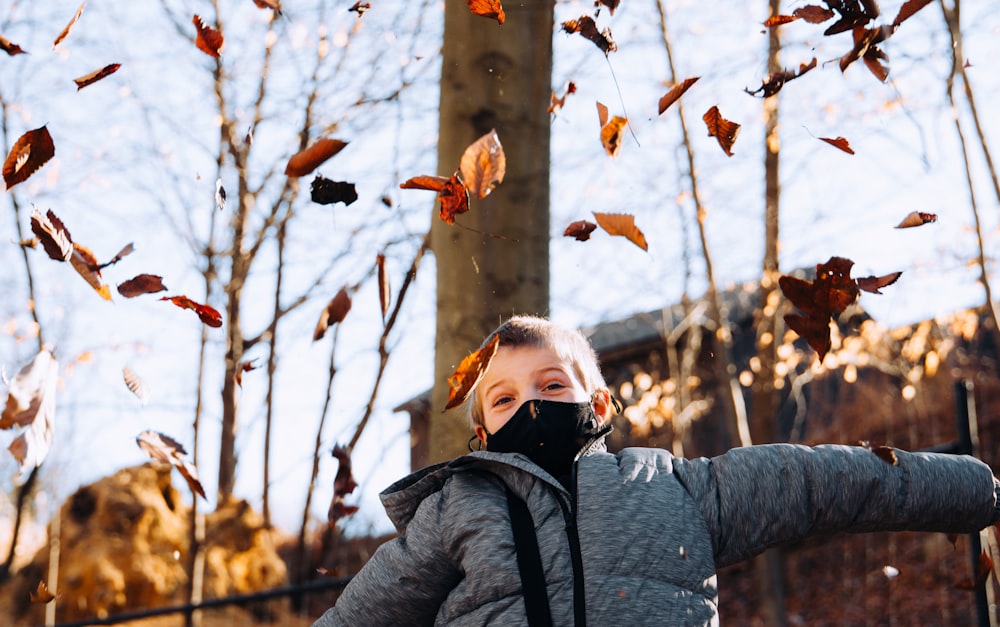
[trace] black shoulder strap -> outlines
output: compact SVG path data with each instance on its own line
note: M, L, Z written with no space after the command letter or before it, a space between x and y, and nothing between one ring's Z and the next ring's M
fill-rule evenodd
M526 503L505 486L523 592L529 627L549 627L553 624L547 594L543 569L532 517Z

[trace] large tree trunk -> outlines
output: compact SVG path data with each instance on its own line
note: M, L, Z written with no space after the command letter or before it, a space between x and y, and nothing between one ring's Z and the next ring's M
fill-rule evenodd
M465 452L470 432L461 409L440 413L448 399L447 379L464 356L471 352L500 321L516 313L545 314L549 306L549 118L554 0L509 5L505 25L471 14L465 2L446 2L440 104L439 173L450 176L458 167L463 150L482 135L495 128L506 152L507 170L504 182L485 200L473 198L470 212L460 216L452 226L434 218L431 243L437 266L437 311L434 383L429 434L429 462L448 459Z

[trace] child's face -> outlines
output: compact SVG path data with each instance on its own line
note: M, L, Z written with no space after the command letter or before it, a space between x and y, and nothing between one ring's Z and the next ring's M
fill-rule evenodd
M538 399L577 403L591 400L591 396L574 375L572 366L548 348L522 347L509 348L501 346L491 361L488 371L479 384L476 391L482 403L485 426L476 425L477 435L484 443L489 433L496 433L526 401ZM604 405L602 396L600 405Z

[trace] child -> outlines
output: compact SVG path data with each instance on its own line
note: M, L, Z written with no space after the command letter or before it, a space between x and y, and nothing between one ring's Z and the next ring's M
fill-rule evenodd
M429 624L682 625L719 623L715 568L750 558L769 547L819 533L894 530L972 532L998 521L997 482L988 466L970 457L895 451L895 465L862 447L773 445L738 448L711 459L682 460L661 449L629 448L612 456L603 444L613 403L593 351L583 335L535 317L513 317L489 336L499 335L499 348L469 401L474 432L486 449L420 471L392 485L380 496L400 535L380 548L315 626Z

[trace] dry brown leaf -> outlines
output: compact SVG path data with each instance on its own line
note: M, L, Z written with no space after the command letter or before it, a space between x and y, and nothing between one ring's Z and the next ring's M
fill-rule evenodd
M141 450L147 453L154 460L171 465L178 469L192 491L202 497L207 498L200 482L195 465L185 459L186 451L180 443L167 435L153 431L145 431L136 436L136 441Z
M301 177L310 173L327 160L337 154L346 147L348 143L337 139L321 138L310 146L292 156L286 165L285 174L290 177Z
M908 214L895 228L899 229L906 228L911 228L924 225L932 222L936 222L937 218L936 214L931 213L917 212L915 211Z
M8 394L0 420L0 429L26 428L7 448L20 464L18 475L22 475L31 468L40 466L49 452L53 436L56 400L56 388L58 377L58 363L50 352L43 350L38 353L31 363L24 366L8 384Z
M85 3L81 3L74 16L59 34L53 42L53 48L56 48L69 34L71 30L80 18L85 7Z
M474 194L481 199L489 195L503 180L506 170L506 159L503 147L495 130L493 128L466 148L461 158L459 169L463 183L470 193Z
M43 215L35 206L31 218L31 228L43 246L43 248L51 259L58 261L69 261L73 254L73 243L69 232L55 214L50 209Z
M563 235L569 237L573 237L579 241L588 241L591 233L597 228L597 225L585 220L579 220L570 223L564 231Z
M496 21L501 25L505 22L505 14L500 0L468 0L468 6L472 14L498 20Z
M81 77L74 79L78 91L89 85L101 80L114 73L120 68L121 64L117 63L113 63Z
M733 156L732 147L738 135L740 125L723 118L717 106L713 106L704 114L703 119L708 129L708 134L715 137L727 156Z
M330 326L343 321L351 308L352 303L347 286L340 289L321 314L314 331L313 342L317 341L323 337Z
M561 24L562 29L569 34L578 33L595 44L606 56L611 52L617 50L617 46L612 37L610 28L606 28L599 32L594 19L587 15L583 15L579 19L566 21Z
M550 104L547 111L555 116L561 108L565 105L566 98L571 94L576 93L576 84L571 80L567 85L566 90L561 97L557 97L555 91L552 92Z
M0 35L0 48L10 56L15 56L19 54L25 54L26 52L21 46L13 43L4 36Z
M891 24L894 27L898 26L904 21L923 8L931 2L931 0L908 0L902 4L897 15Z
M117 286L117 290L124 298L133 298L140 295L160 292L167 290L166 286L162 283L162 276L143 273L123 282Z
M90 250L79 244L73 242L73 253L70 259L71 264L81 277L105 300L111 300L110 289L104 282L100 270L96 269L100 267L96 258Z
M839 136L835 138L820 137L819 139L849 154L854 155L854 151L850 146L849 141L845 138Z
M786 24L801 19L795 15L783 15L779 14L770 17L763 22L763 26L770 28Z
M144 381L130 366L126 365L122 370L124 382L128 388L138 399L143 407L147 404L149 394L147 385Z
M35 590L29 591L29 598L32 603L43 604L49 603L57 599L62 594L53 594L44 581L40 580Z
M380 253L376 257L377 276L380 307L381 314L384 322L387 314L391 299L391 295L389 283L385 267L385 255Z
M465 357L461 362L458 367L448 379L449 387L449 399L444 410L450 409L463 403L488 370L489 365L499 347L499 335L494 334L487 344L478 350Z
M27 131L14 144L4 162L2 172L7 190L28 178L54 156L55 152L53 140L46 127L46 125L39 128Z
M605 213L593 212L598 225L610 235L617 236L622 236L626 238L644 251L648 250L647 242L643 233L634 223L634 216L629 214Z
M189 309L195 312L203 323L211 327L218 328L223 325L221 314L217 310L210 306L205 304L201 304L182 294L177 296L167 296L159 298L162 301L169 301L183 309Z
M802 7L798 8L793 11L793 15L809 23L816 24L829 20L835 16L835 12L829 8L816 5L807 5Z
M219 58L224 39L220 31L207 25L199 15L195 14L192 20L197 30L196 39L195 43L198 49L210 56L215 58Z
M660 116L689 89L701 77L690 77L680 83L673 86L665 95L661 97L658 104Z

